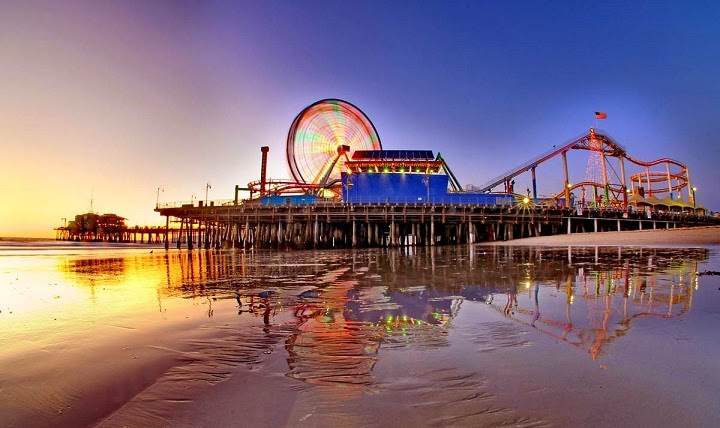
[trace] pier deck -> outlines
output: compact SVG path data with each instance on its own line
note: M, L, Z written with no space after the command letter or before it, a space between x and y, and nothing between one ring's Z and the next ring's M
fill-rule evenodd
M714 223L715 219L681 213L654 213L650 219L645 211L625 212L618 210L586 210L580 215L576 209L551 206L514 205L510 206L439 204L353 204L335 203L266 205L251 202L247 203L204 206L191 204L158 207L155 211L166 217L166 227L170 229L170 223L180 223L176 239L166 240L166 248L173 240L179 249L184 244L189 248L267 248L284 249L377 247L382 246L426 246L510 240L525 237L579 232L633 230L681 227Z

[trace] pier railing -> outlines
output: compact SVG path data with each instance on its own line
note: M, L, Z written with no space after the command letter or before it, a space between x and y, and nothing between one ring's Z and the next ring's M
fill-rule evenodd
M498 206L497 204L491 203L487 203L487 198L479 195L476 199L465 195L461 201L451 196L440 198L432 198L429 202L412 198L394 198L390 199L385 197L371 198L365 198L361 201L349 203L338 201L329 201L317 200L310 204L292 204L294 203L280 204L274 203L268 204L264 204L258 200L239 200L237 206L254 206L258 205L281 206L298 205L296 206L312 205L325 207L330 206L361 205L406 205L411 206L434 205L477 206ZM181 201L162 203L157 204L156 209L185 208L220 207L224 207L235 206L235 201L231 199L208 201L207 206L204 201ZM513 204L506 204L500 206L510 206Z
M473 199L466 196L461 201L451 196L446 198L434 198L430 201L420 201L409 198L395 198L391 200L382 197L365 199L361 201L350 203L346 203L342 201L316 200L311 204L293 203L279 204L273 203L264 205L259 199L251 200L240 200L236 206L234 199L222 199L205 202L196 200L192 201L178 201L158 204L156 210L180 208L245 207L295 207L299 208L311 206L324 207L404 206L408 207L439 206L502 208L511 208L526 209L532 211L547 209L562 208L562 206L539 204L525 204L519 203L502 205L487 203L485 199L480 197ZM620 216L628 211L617 207L598 207L584 206L581 213L574 214L578 217L585 217L594 215L607 216ZM673 218L677 219L690 217L699 218L716 219L714 213L697 214L690 211L679 212L658 210L652 210L651 215L654 217ZM637 215L645 215L646 211L642 209L629 211Z
M217 206L234 206L235 204L234 199L222 199L218 200L214 200L208 201L206 205L204 200L180 201L161 203L157 205L156 209L190 207Z

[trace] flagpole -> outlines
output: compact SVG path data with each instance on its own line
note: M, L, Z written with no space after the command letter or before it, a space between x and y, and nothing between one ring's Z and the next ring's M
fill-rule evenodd
M596 110L595 114L596 130L599 126L598 120L601 119L605 119L607 118L607 114L604 112L597 112Z

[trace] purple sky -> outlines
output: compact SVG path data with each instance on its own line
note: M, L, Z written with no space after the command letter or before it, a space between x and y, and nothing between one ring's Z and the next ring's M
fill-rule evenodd
M161 218L152 211L161 184L160 202L204 199L208 181L210 199L232 199L234 186L259 178L260 146L270 145L269 177L289 178L284 152L288 128L296 114L309 104L324 98L342 98L361 108L373 122L386 149L428 149L442 153L463 185L482 183L595 126L593 111L607 111L608 119L599 123L636 158L647 161L668 156L688 164L699 202L712 210L719 210L720 114L720 3L712 1L600 2L526 1L410 2L318 2L298 1L276 2L140 1L44 2L6 0L0 4L0 164L4 179L0 185L0 236L49 236L62 219L89 209L92 195L94 211L122 214L133 224L158 224ZM547 196L562 189L560 161L538 167L538 192ZM580 180L586 169L587 152L572 151L571 181Z

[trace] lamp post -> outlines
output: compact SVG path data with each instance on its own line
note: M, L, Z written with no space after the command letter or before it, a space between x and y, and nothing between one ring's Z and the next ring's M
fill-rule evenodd
M211 187L211 183L209 182L207 182L206 185L206 193L205 202L205 206L207 206L208 200L208 191Z
M161 184L157 189L156 200L156 210L159 206L159 194L161 191L164 192L164 188Z

